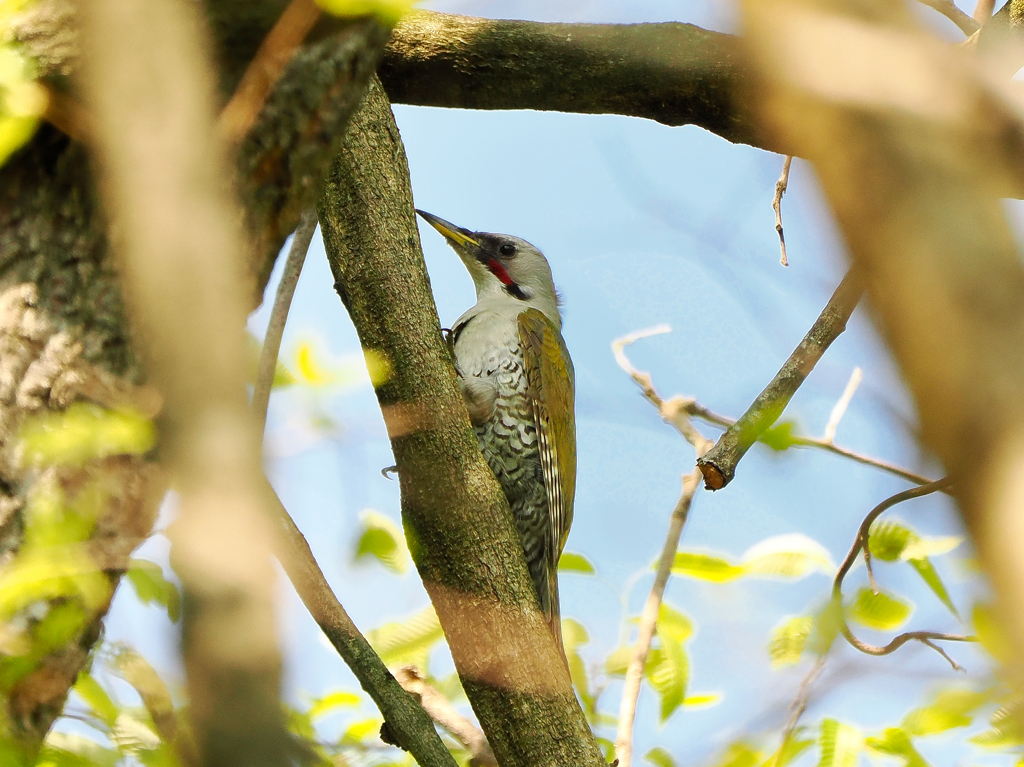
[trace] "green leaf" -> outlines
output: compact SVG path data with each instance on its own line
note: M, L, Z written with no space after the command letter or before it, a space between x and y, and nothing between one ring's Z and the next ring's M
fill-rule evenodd
M158 564L145 560L132 558L129 563L129 568L126 574L134 589L139 600L144 604L156 603L164 607L169 617L173 622L177 622L180 617L181 596L177 586L166 579L161 568Z
M53 604L44 618L35 627L33 632L36 642L36 652L45 653L64 646L73 638L78 635L88 619L88 615L82 606L76 601L69 601L62 603Z
M881 592L874 594L869 588L861 588L848 610L848 615L850 619L867 627L878 630L893 630L902 625L908 618L912 610L910 603L898 597Z
M378 629L368 632L367 639L387 666L414 665L425 674L430 651L433 646L443 638L443 632L432 606L428 606L405 622L388 623Z
M903 758L904 767L928 767L928 763L914 747L907 733L902 728L887 728L881 735L867 738L866 745L872 750L881 754Z
M724 558L704 553L678 551L675 555L672 571L673 574L718 583L728 582L743 576L745 572L744 568L734 565Z
M761 767L784 767L795 760L807 749L814 745L815 740L799 737L805 728L800 727L795 732L777 750L762 763Z
M658 767L676 767L676 763L668 751L660 747L655 747L647 752L644 757L645 760L650 762Z
M59 412L50 411L26 419L21 428L20 435L23 463L36 466L51 465L81 465L88 461L115 455L140 455L148 452L156 445L156 432L153 422L139 412L129 409L108 410L93 404L78 402Z
M908 560L909 564L914 568L933 592L954 615L959 619L959 614L951 599L947 590L929 559L925 558L916 558Z
M761 761L763 756L762 752L747 743L740 740L729 745L722 757L718 762L716 762L714 767L753 767Z
M316 0L317 4L329 13L339 16L366 16L373 15L386 25L392 26L397 23L402 16L412 9L417 0Z
M725 697L720 693L713 692L709 693L703 693L692 695L688 695L684 698L683 707L689 709L700 709L709 708L719 704Z
M662 601L659 609L659 615L656 629L659 637L670 636L677 642L683 642L689 639L693 633L693 623L685 614Z
M826 549L816 541L800 533L793 533L771 537L751 547L741 558L741 567L750 575L790 578L800 578L816 570L831 576L835 573L836 567Z
M18 45L13 45L0 24L0 166L4 163L11 154L28 142L33 135L47 106L48 100L46 92L36 80L37 70L32 61L22 53ZM0 13L7 10L0 2Z
M339 708L346 707L356 707L360 705L361 701L361 697L357 694L345 691L336 691L317 699L309 709L308 714L312 720L313 719L329 714Z
M869 532L868 546L871 556L882 561L890 562L897 561L910 543L920 540L917 534L908 527L894 520L876 520L871 526Z
M901 724L903 730L910 735L917 736L933 735L950 729L968 726L973 720L972 714L989 700L989 696L984 693L968 690L951 689L940 692L929 705L915 709L908 713Z
M363 744L378 737L381 726L384 720L379 717L372 717L357 721L348 726L341 739L341 744L352 745L356 745Z
M104 747L97 743L81 736L55 731L51 731L46 738L37 764L52 764L58 767L115 767L121 757L118 751Z
M571 679L579 694L585 710L589 712L593 712L594 704L593 697L590 693L589 683L586 666L578 651L579 647L589 642L589 636L584 626L574 619L568 618L562 618L561 623L564 649L569 668Z
M559 572L567 572L590 575L596 574L596 570L590 561L584 556L577 553L567 552L563 552L559 560L558 567Z
M797 441L795 437L796 423L790 420L778 422L773 426L765 431L758 437L758 441L764 444L774 451L784 451L795 445Z
M954 550L962 544L964 538L953 536L946 537L920 538L909 543L901 554L901 559L909 561L933 556L941 556Z
M776 668L798 664L814 627L814 618L810 616L796 616L788 619L773 629L770 637L768 649L772 667Z
M95 716L112 728L116 721L121 709L115 704L107 693L90 674L83 671L79 673L73 688L74 692L78 694L88 706Z
M1016 705L1010 705L1000 706L993 714L990 720L992 728L969 739L970 742L983 748L1000 750L1017 747L1024 744L1024 730L1020 723L1020 703Z
M611 676L624 676L628 668L628 664L632 658L635 648L631 646L620 646L613 651L605 660L605 673Z
M157 728L162 732L173 730L180 726L170 691L166 684L149 662L141 655L129 647L120 646L108 665L111 670L134 688L138 693Z
M250 363L248 379L249 383L254 383L258 373L259 363L262 351L262 342L249 332ZM292 386L299 382L296 378L278 358L275 365L274 375L271 388L276 389Z
M648 679L661 699L660 721L663 723L684 702L689 673L689 663L685 648L671 627L663 629L660 622L656 632L662 646L649 654L650 662L646 670Z
M975 604L972 613L972 622L979 642L989 655L1001 663L1007 663L1012 657L1012 647L996 617L990 605L980 602Z
M819 655L827 654L844 624L843 609L841 595L834 595L829 602L815 618L814 627L808 645L811 650Z
M404 574L411 563L411 557L401 528L388 517L376 511L367 510L361 513L361 525L362 531L358 542L355 556L357 560L367 556L373 556L387 569L397 574Z
M819 742L821 756L818 767L857 767L859 756L864 744L864 740L859 730L852 726L841 723L834 719L827 718L822 721Z

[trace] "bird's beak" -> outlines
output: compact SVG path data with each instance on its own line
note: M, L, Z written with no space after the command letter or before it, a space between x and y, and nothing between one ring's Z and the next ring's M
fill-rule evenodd
M439 217L416 208L416 212L434 228L453 244L465 249L479 247L478 241L472 237L472 233L465 229L457 226Z

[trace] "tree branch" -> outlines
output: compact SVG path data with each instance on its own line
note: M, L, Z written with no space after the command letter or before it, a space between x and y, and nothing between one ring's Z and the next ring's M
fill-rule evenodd
M934 9L952 21L965 35L969 36L975 33L979 29L981 25L979 21L958 8L952 0L917 0L922 3Z
M419 244L405 154L385 95L379 86L372 88L346 137L345 148L331 171L318 212L337 289L355 325L363 348L386 359L392 375L376 387L401 481L403 520L413 558L438 614L463 685L497 759L504 766L604 765L603 759L576 698L566 666L540 610L506 498L480 453L442 336Z
M753 444L779 418L793 396L832 342L845 330L847 321L857 305L863 292L862 279L852 272L847 274L814 324L774 378L738 420L728 428L711 450L698 460L697 464L703 474L708 489L715 490L723 488L733 479L738 463Z

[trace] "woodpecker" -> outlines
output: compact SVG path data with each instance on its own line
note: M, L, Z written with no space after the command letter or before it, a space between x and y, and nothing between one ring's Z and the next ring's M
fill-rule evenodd
M559 300L547 259L536 247L522 239L508 235L470 231L421 210L416 211L447 240L467 268L476 287L477 303L456 321L449 336L461 389L484 456L508 498L539 602L559 647L563 649L560 622L557 565L572 523L576 476L576 445L574 403L574 368L561 334Z

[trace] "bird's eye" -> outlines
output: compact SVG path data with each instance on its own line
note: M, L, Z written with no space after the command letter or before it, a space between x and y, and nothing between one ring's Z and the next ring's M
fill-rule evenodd
M499 253L504 256L513 256L516 252L516 246L509 243L507 243L500 246Z

